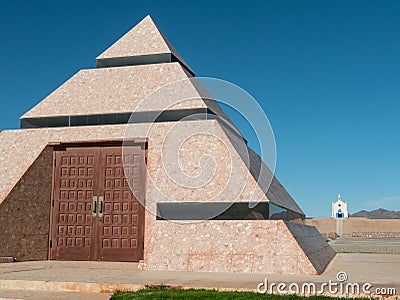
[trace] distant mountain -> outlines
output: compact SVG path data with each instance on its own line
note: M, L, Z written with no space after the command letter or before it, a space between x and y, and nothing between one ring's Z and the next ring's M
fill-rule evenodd
M393 211L380 208L375 210L371 211L362 210L350 215L352 217L364 217L372 219L400 219L400 211Z

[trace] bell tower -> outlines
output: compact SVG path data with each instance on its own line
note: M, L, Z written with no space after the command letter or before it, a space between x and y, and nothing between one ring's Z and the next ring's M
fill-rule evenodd
M341 195L339 194L336 202L332 202L332 218L337 218L339 219L344 218L348 218L348 214L347 203L345 202L341 199Z

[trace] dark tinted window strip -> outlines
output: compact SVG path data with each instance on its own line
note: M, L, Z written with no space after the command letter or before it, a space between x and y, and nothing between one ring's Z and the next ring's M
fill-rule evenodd
M232 203L226 202L187 202L175 203L161 202L157 204L157 220L241 220L287 220L302 219L305 217L300 214L275 205L271 203L267 202L252 203L248 202L236 202Z
M184 68L193 76L195 75L193 71L188 67L174 55L170 53L165 53L161 54L155 54L138 56L120 57L110 58L96 59L96 68L122 67L144 65L177 62Z
M96 68L120 67L129 66L145 65L152 64L169 63L173 60L170 53L165 53L163 54L156 54L136 56L122 57L108 58L100 59L96 60Z
M159 111L149 112L124 113L114 114L103 114L93 115L71 116L48 117L38 118L22 118L20 121L20 129L33 128L64 127L77 126L107 125L118 124L137 123L160 122L167 122L188 121L194 120L215 119L216 117L213 112L202 108L197 109L175 110L160 112Z

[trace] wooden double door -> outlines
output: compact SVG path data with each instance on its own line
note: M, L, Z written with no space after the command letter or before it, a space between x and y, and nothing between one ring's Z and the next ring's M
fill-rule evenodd
M122 146L95 147L69 147L54 150L53 187L53 197L51 206L51 225L49 258L59 260L93 260L116 261L138 261L143 258L144 228L144 209L142 205L145 191L145 165L144 150L139 146L131 146L122 152Z

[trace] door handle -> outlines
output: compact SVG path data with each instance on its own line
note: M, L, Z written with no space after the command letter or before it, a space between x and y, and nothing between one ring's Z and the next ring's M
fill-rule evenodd
M92 209L92 217L96 217L97 207L97 196L93 196Z
M99 202L98 215L100 218L103 217L104 203L104 198L103 196L99 196Z

